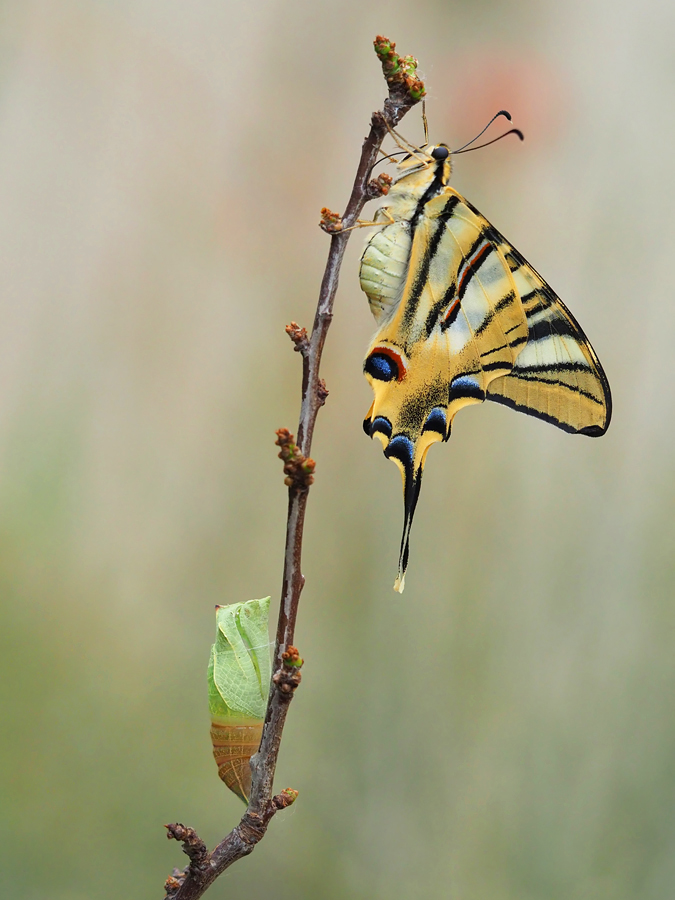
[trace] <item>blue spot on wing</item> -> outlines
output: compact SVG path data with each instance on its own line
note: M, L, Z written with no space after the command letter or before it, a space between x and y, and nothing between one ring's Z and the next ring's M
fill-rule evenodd
M399 370L395 361L389 356L382 353L374 353L366 359L364 366L365 371L375 379L387 382L398 378L399 374Z
M411 440L406 435L398 434L389 443L384 453L387 458L393 458L397 459L407 468L411 468L414 454L414 446Z
M468 397L473 397L482 401L485 399L485 394L477 380L473 377L469 375L460 375L454 379L451 383L449 391L449 401L457 398Z
M446 417L445 410L439 407L436 407L430 412L422 429L423 432L429 431L433 431L445 436L446 428Z
M391 436L392 430L391 422L385 417L381 416L376 416L369 428L369 433L371 437L378 432L383 433L388 438Z

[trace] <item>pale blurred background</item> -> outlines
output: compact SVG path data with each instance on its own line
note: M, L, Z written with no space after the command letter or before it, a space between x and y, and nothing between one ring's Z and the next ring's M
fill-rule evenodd
M325 359L330 398L318 422L304 564L307 581L296 639L307 666L285 730L277 784L300 790L297 805L276 819L262 845L211 888L209 898L357 900L663 900L675 896L675 388L673 275L675 232L675 5L665 0L422 0L417 1L251 0L6 0L0 6L0 475L2 896L15 900L161 897L163 879L186 859L161 828L169 820L190 823L212 845L235 824L243 808L218 780L210 750L205 671L215 626L213 605L279 593L286 500L273 430L297 423L300 362L283 330L291 318L310 326L329 239L317 228L320 207L344 208L371 112L385 95L371 40L382 32L421 60L432 140L463 144L502 106L527 134L457 160L453 183L532 261L579 317L606 368L614 394L614 421L603 440L576 438L490 403L459 415L450 442L429 454L404 597L392 593L402 518L401 479L360 427L371 397L360 366L374 324L356 277L364 235L355 235L346 257ZM423 139L418 110L401 127L410 140Z

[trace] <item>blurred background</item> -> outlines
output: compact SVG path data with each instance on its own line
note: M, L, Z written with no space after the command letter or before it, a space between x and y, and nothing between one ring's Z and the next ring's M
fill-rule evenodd
M321 206L344 209L371 111L380 106L385 89L371 41L380 32L421 61L432 141L464 144L503 106L527 135L457 160L453 182L534 264L576 314L605 366L614 395L614 423L602 441L572 436L493 404L460 413L449 444L432 449L417 514L405 595L393 594L402 515L400 477L360 428L372 398L360 367L374 324L356 278L364 234L352 237L324 360L330 398L319 419L314 448L318 471L308 513L298 645L307 665L284 735L277 784L301 791L296 805L275 819L263 844L213 886L208 897L505 900L656 900L675 895L675 474L674 245L675 6L662 0L452 0L370 2L311 0L5 0L0 6L0 690L3 720L0 743L2 893L15 900L161 897L163 880L186 859L161 826L170 820L190 823L211 846L237 822L243 808L218 780L210 749L205 667L215 631L214 605L280 593L286 500L273 430L298 423L300 363L283 329L291 319L310 326L329 241L317 226ZM401 126L410 140L423 139L418 109Z

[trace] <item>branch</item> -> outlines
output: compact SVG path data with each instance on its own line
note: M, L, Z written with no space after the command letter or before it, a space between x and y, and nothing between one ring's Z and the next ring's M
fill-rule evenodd
M370 181L370 175L387 132L425 95L424 84L416 76L417 61L410 57L398 57L393 42L379 36L373 44L381 61L389 93L381 111L373 113L369 133L363 144L352 192L343 217L322 210L322 228L332 235L328 258L321 285L311 337L294 322L285 329L303 358L302 400L296 441L286 428L276 432L289 492L283 579L271 685L260 747L251 760L252 784L248 807L240 822L209 855L194 830L180 825L168 825L168 837L181 841L191 864L182 872L175 871L165 884L166 898L173 900L194 900L202 896L215 879L234 862L251 853L262 837L275 813L294 802L298 792L287 789L273 797L273 781L282 734L289 704L300 681L302 661L293 645L298 607L304 579L300 569L305 514L310 486L313 480L314 462L309 457L317 414L329 394L319 374L323 348L330 325L341 265L351 232L365 203L387 192L390 181L386 176Z

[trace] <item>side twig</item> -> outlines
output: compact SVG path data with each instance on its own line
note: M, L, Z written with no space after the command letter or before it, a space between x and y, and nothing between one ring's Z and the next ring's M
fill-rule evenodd
M240 822L216 847L210 855L194 830L178 824L168 825L168 836L181 842L191 862L183 872L174 871L165 884L166 898L173 900L195 900L203 895L216 878L237 860L251 853L262 837L275 813L294 802L298 793L289 788L273 796L273 781L283 729L290 701L300 681L302 660L293 644L298 607L304 581L301 571L301 554L306 507L315 464L309 457L317 415L329 393L319 373L323 349L332 318L341 265L351 232L365 203L387 192L391 180L384 176L369 180L382 143L389 131L424 95L424 85L416 76L417 61L410 57L398 57L393 41L377 36L375 50L381 62L389 93L382 110L372 114L369 134L364 141L353 187L345 212L341 216L322 210L322 226L332 237L311 334L293 322L286 329L303 361L302 397L297 439L285 428L277 431L277 441L284 464L285 482L288 486L288 509L283 578L271 685L260 748L251 760L252 784L249 804Z

